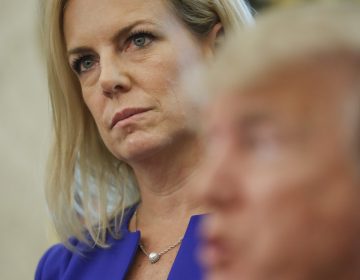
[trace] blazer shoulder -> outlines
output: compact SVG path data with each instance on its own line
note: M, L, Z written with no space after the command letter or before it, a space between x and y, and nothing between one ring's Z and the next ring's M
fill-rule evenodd
M72 259L81 253L74 252L69 249L62 243L58 243L49 248L44 254L41 258L36 269L35 276L35 280L48 280L61 279L65 273ZM79 242L73 238L70 242L75 248L79 249Z

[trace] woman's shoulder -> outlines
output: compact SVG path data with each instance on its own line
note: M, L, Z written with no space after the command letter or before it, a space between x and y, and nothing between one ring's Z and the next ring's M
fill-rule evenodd
M62 244L58 244L54 245L47 250L40 260L37 267L35 275L35 280L46 279L60 279L68 264L73 256L73 252L71 251Z
M73 277L79 272L88 266L100 263L104 259L118 251L123 251L136 242L137 235L129 236L129 232L126 230L126 226L122 225L119 237L116 237L109 233L107 236L107 241L108 247L93 246L86 243L82 242L75 238L70 238L67 243L71 246L66 246L62 243L55 244L46 251L40 260L36 269L35 280L46 280L63 279L71 275ZM130 207L126 209L123 221L125 225L128 221L129 217L134 210L134 207Z
M59 243L52 246L44 253L39 262L36 270L35 277L36 280L53 279L61 279L66 272L69 266L72 262L80 257L84 257L86 253L91 251L92 247L86 244L79 241L75 238L69 239L69 244L71 247L66 247L63 243Z
M48 249L41 259L38 265L35 276L35 280L39 280L82 279L91 280L104 279L113 279L114 275L120 275L118 279L122 279L120 276L125 274L137 249L137 245L140 237L139 233L128 233L123 235L121 239L109 238L109 245L105 248L97 246L90 246L75 240L75 242L71 245L75 246L75 250L71 250L62 244L57 244Z

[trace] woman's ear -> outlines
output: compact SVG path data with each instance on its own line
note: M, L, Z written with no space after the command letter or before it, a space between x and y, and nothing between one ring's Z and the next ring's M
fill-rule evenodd
M223 26L220 22L216 24L215 24L211 30L207 35L205 44L206 44L207 51L206 55L209 56L213 56L218 48L222 43L224 39L224 31Z

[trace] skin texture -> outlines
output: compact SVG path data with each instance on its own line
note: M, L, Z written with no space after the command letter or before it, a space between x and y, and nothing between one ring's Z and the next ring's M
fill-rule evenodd
M197 201L191 198L191 191L187 183L189 177L195 172L201 153L198 136L194 132L185 113L184 96L178 86L183 75L194 64L211 56L216 35L221 26L209 33L209 37L200 41L185 27L161 0L148 1L138 0L70 0L65 10L64 23L65 44L69 54L69 62L78 78L81 86L83 99L94 119L104 143L114 156L130 165L134 172L140 189L141 203L138 209L138 227L141 231L141 239L147 250L159 252L173 244L184 234L191 215L203 213L205 211ZM129 279L166 279L177 252L177 248L162 256L157 265L151 265L143 254L139 250L129 275ZM115 115L127 109L146 109L147 110L111 125ZM129 226L131 231L136 229L133 217Z
M93 66L86 72L79 75L84 100L92 114L99 129L101 136L109 150L117 157L129 163L135 162L151 155L171 142L182 137L188 137L187 121L184 115L182 95L176 91L180 76L193 63L200 60L203 56L201 46L169 11L161 1L115 1L107 0L100 3L93 1L70 0L65 16L65 35L68 51L83 46L90 50L80 54L94 55ZM152 109L112 129L110 125L114 114L126 108L147 108ZM139 37L147 42L141 48L129 39L130 33L138 31L151 32L155 38ZM118 38L114 38L118 31L135 24L135 26ZM70 63L79 56L77 54L68 56Z
M199 196L215 212L208 217L203 226L203 235L206 240L201 256L203 262L208 267L209 279L294 280L359 279L360 187L357 173L356 142L359 113L354 104L358 104L358 97L349 90L360 75L348 59L336 58L322 61L312 60L276 69L265 77L256 80L256 85L240 89L230 90L228 94L218 96L209 105L204 114L204 133L208 143L206 157L196 181Z

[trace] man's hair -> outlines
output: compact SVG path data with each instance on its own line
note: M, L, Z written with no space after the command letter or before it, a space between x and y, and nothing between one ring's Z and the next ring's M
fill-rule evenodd
M360 4L353 2L345 3L326 3L306 4L270 10L259 16L255 26L236 32L235 36L230 36L224 47L219 53L211 67L204 71L199 71L198 77L192 78L202 80L199 87L192 91L193 98L201 102L211 99L212 95L228 92L224 89L232 89L244 86L249 83L255 83L259 78L285 66L307 58L345 54L360 66Z

